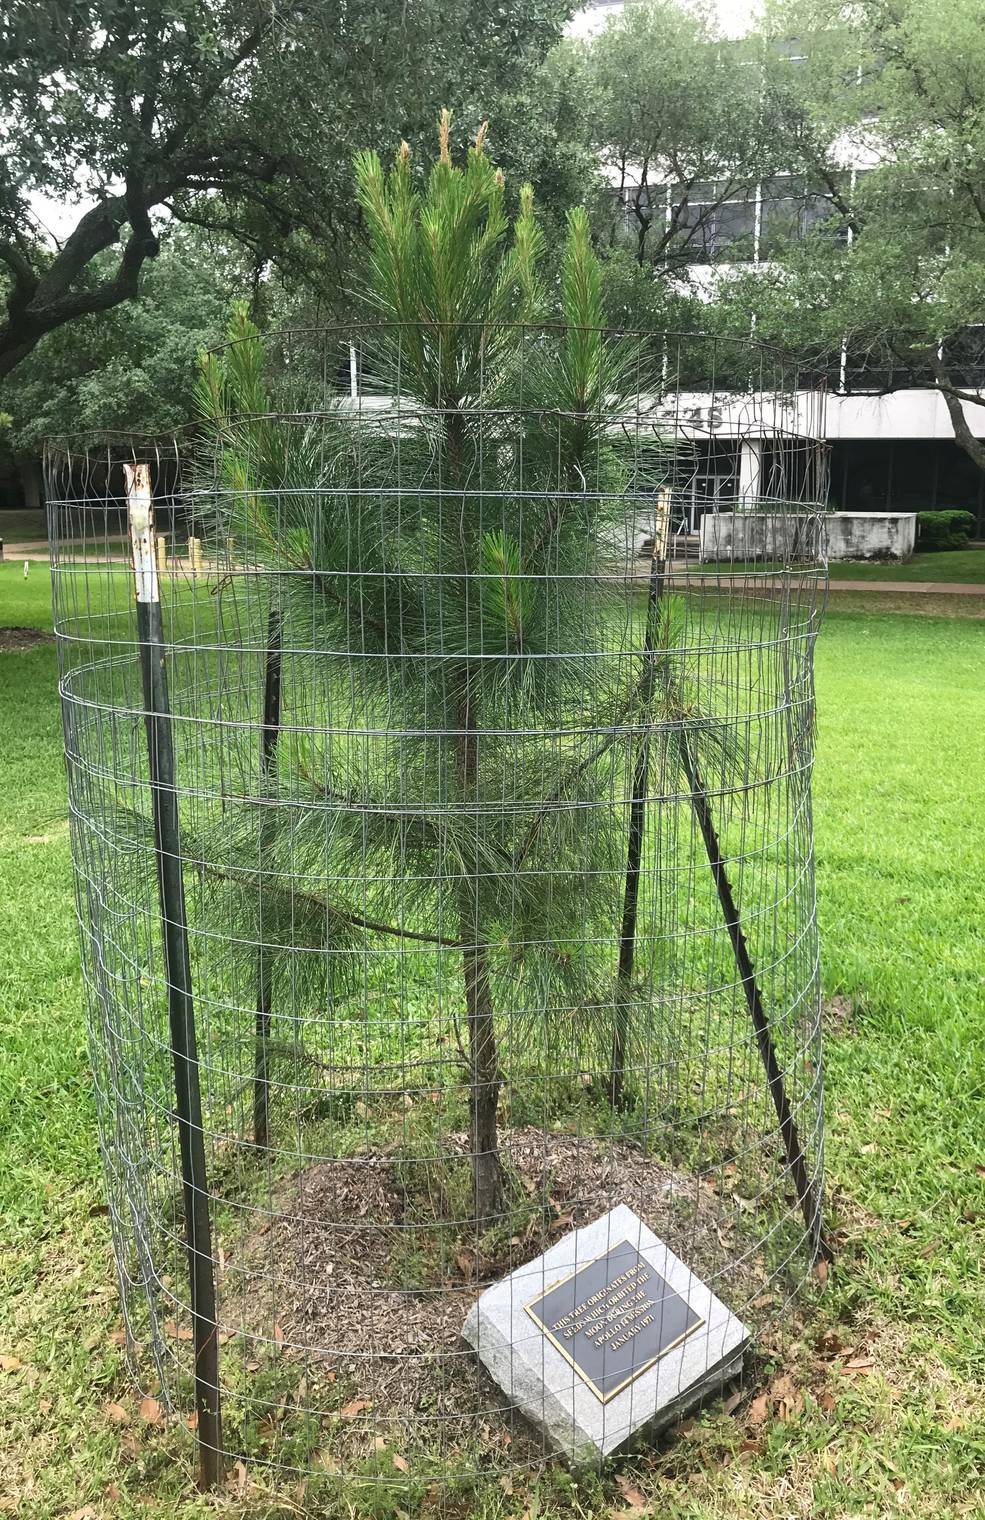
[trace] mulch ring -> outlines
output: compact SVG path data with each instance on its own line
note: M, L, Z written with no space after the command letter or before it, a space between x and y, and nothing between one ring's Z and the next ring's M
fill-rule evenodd
M398 1156L376 1153L312 1164L273 1197L269 1214L238 1242L224 1241L219 1314L225 1336L245 1345L248 1369L272 1347L283 1361L297 1360L303 1390L294 1407L316 1411L334 1428L324 1442L343 1469L385 1442L402 1452L420 1448L446 1461L450 1453L479 1450L498 1468L543 1460L540 1438L512 1411L459 1335L467 1313L484 1286L540 1254L570 1230L600 1217L619 1202L627 1203L739 1313L753 1299L767 1315L768 1272L756 1243L761 1231L720 1195L627 1143L529 1129L502 1134L501 1155L512 1181L507 1227L478 1238L472 1224L436 1217L433 1192ZM468 1136L449 1135L437 1167L468 1167Z
M0 627L0 652L18 652L54 642L54 635L50 632L25 627L14 626L10 627Z

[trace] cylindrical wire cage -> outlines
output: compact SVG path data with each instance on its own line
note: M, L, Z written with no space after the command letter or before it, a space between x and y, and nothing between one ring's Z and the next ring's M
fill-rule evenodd
M422 402L401 375L447 363L440 331L367 327L253 340L214 355L211 415L169 442L121 437L48 448L47 489L73 844L101 1139L130 1360L139 1387L196 1420L206 1480L233 1458L366 1483L451 1483L547 1461L553 1446L490 1380L460 1332L481 1290L619 1203L626 1204L755 1332L775 1324L825 1246L821 1220L822 1092L811 806L813 651L825 585L823 399L768 348L720 339L591 337L621 347L622 394L597 393L590 416L551 406L551 375L572 336L558 328L519 327L487 371L452 406Z

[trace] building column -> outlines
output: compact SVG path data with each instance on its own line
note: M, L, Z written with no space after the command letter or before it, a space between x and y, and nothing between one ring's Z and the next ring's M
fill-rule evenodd
M757 506L762 487L763 441L756 439L742 441L739 460L739 484L737 505L740 510L752 510Z

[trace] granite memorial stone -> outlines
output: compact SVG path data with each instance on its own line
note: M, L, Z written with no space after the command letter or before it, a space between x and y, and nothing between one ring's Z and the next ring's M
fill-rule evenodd
M659 1430L738 1374L750 1332L697 1276L624 1204L593 1223L577 1230L485 1292L471 1310L462 1333L508 1398L574 1466L596 1462L615 1451L640 1429Z

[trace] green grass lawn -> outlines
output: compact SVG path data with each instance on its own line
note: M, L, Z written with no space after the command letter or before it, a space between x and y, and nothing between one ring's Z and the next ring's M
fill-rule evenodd
M985 584L985 549L966 548L958 550L914 554L910 560L899 564L880 562L834 562L828 567L831 580L870 580L900 582L949 582L971 584Z
M898 583L904 590L908 583L934 582L985 585L985 549L968 548L960 550L913 554L910 560L900 563L881 561L836 561L829 564L829 577L833 582L862 580ZM705 573L740 574L747 571L757 574L769 574L769 566L762 561L736 561L711 562L689 573Z
M840 1253L816 1315L794 1332L786 1367L776 1368L762 1398L688 1422L679 1440L604 1479L556 1475L488 1487L471 1513L587 1519L649 1512L675 1520L912 1515L982 1515L978 1476L985 1462L985 1286L985 1158L981 1142L985 1073L985 955L981 947L981 818L985 813L983 632L974 617L913 617L886 612L873 596L872 606L830 611L818 649L819 749L816 789L818 877L826 995L832 1000L827 1046L829 1190ZM75 933L53 645L0 654L0 1194L4 1215L0 1302L0 1514L32 1519L129 1520L222 1513L248 1520L325 1513L306 1509L303 1483L274 1488L256 1471L217 1504L192 1492L187 1448L179 1433L142 1421L122 1360L108 1228L102 1205ZM0 565L0 625L48 627L46 570ZM338 1514L397 1515L351 1494L340 1498Z

